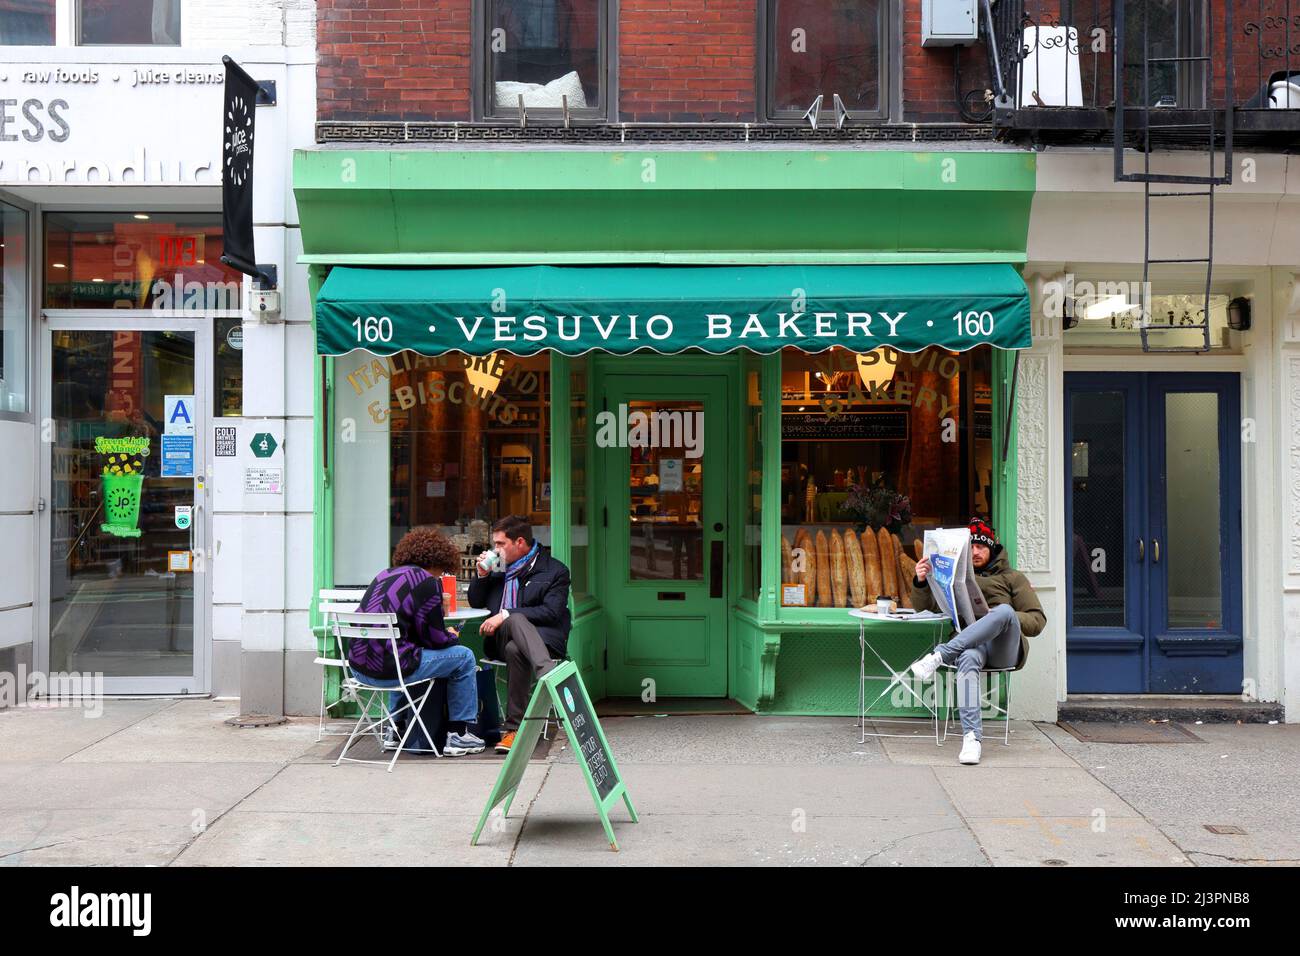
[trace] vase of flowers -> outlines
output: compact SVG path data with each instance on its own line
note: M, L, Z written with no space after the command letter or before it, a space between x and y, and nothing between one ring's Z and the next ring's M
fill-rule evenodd
M899 534L902 528L910 522L912 518L909 498L886 486L883 479L874 483L862 483L852 485L849 493L839 509L857 521L859 533L869 527L875 532L884 527L892 534Z

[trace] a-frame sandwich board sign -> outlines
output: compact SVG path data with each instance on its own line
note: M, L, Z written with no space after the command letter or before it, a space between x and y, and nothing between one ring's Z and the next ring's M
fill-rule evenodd
M506 816L551 709L555 710L576 756L612 850L618 848L608 813L620 799L625 803L632 822L637 822L637 816L577 668L572 661L563 661L538 680L513 744L478 822L470 845L476 845L489 816L498 805L504 803L502 817Z

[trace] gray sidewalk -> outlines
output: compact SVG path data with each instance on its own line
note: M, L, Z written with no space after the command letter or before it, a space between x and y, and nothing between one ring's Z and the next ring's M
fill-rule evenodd
M1054 725L1013 724L1010 748L989 736L980 767L957 766L957 738L938 749L931 738L860 741L853 719L737 716L608 718L602 722L642 822L633 826L620 806L612 816L622 852L610 853L572 754L558 744L547 759L530 763L509 818L472 848L468 840L501 764L496 760L403 758L392 774L364 765L330 766L339 737L316 743L316 720L299 718L277 728L235 730L223 722L239 709L236 701L105 701L103 716L89 720L81 709L34 706L0 711L0 864L145 865L344 865L388 851L392 861L423 865L683 864L744 865L1294 865L1300 863L1300 725L1189 726L1201 740L1182 744L1084 744ZM1241 828L1242 834L1213 834L1210 825Z

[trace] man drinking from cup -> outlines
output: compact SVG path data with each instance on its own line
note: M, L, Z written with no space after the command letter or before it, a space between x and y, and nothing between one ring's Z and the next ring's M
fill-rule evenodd
M508 688L504 735L495 750L508 754L527 707L535 681L549 671L565 653L572 619L569 611L570 569L553 557L533 539L531 525L523 515L511 515L500 519L492 526L492 549L479 556L476 576L467 589L469 606L494 612L480 624L486 657L506 661Z

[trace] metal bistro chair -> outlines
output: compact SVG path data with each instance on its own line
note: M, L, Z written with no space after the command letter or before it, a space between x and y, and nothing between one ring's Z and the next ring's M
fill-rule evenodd
M1000 715L1004 725L1004 745L1009 746L1009 734L1010 724L1009 711L1011 704L1011 683L1010 675L1023 669L1027 661L1028 653L1028 643L1021 639L1019 658L1013 666L998 668L982 667L978 673L981 684L987 683L987 687L981 689L979 699L981 713L989 709L996 715ZM944 711L940 743L946 742L952 720L953 700L957 692L954 681L945 680L943 693ZM997 696L1004 679L1006 688L1006 707L1004 708L997 703ZM952 671L955 679L956 664L940 664L940 671ZM993 681L984 681L985 675L1006 675L997 681L995 687Z
M409 681L400 674L395 680L378 680L356 673L347 662L345 640L387 640L394 660L398 660L398 629L396 615L389 613L335 613L332 626L340 658L344 663L343 691L357 699L361 713L335 763L336 767L345 760L354 762L386 766L390 774L410 735L418 723L430 748L429 752L441 757L433 736L423 721L421 710L427 700L437 678ZM410 710L411 714L391 760L371 760L346 756L348 751L361 734L373 735L382 747L382 733L385 726L397 727L395 718ZM407 701L393 711L389 709L388 698L391 692L399 692ZM377 703L380 716L371 716ZM422 693L417 694L420 685L424 685Z
M341 689L348 674L346 657L334 658L323 653L313 661L322 667L321 691L317 743L325 736L347 736L349 732L345 730L324 731L324 718L327 712L340 705L355 702L355 698L344 693L334 702L326 704L326 693L330 669L338 669ZM323 615L325 633L332 636L334 617L340 613L356 612L362 591L347 589L321 589L319 597L318 609Z

